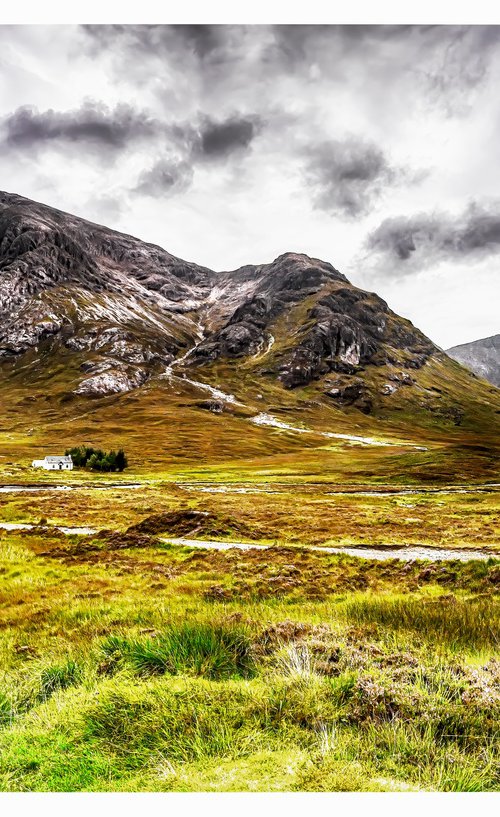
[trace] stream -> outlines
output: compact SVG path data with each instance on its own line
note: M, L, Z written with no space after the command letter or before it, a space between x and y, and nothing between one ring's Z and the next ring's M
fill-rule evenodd
M125 489L123 490L137 489L143 487L143 483L127 483L105 484L100 485L84 484L67 485L43 483L44 484L18 484L0 485L0 493L18 493L29 492L52 491L71 491L84 489L101 490L108 490Z
M83 526L79 527L60 526L54 525L55 526L50 526L67 535L92 535L97 533L98 529ZM32 523L16 523L2 522L0 525L0 529L11 531L32 530L38 527L45 527L43 526L39 526Z
M436 548L421 546L412 546L397 548L393 548L389 546L373 547L331 547L313 546L298 546L297 551L304 550L332 554L343 554L361 558L379 560L383 561L393 559L407 562L416 560L439 561L469 561L478 560L485 561L491 558L500 558L500 554L476 550ZM255 550L272 550L273 546L256 544L251 542L223 542L212 540L192 539L181 537L160 537L161 541L173 545L201 549L224 551L235 549L244 551ZM98 532L96 528L84 527L73 527L56 525L56 529L67 535L92 535ZM32 523L16 523L2 522L0 528L7 531L33 530L39 527Z
M357 547L339 547L303 546L296 549L333 554L343 554L368 559L373 559L381 561L395 559L407 562L417 560L440 561L465 561L480 560L485 561L491 558L496 558L495 554L477 550L455 549L440 549L421 546L413 546L398 548L392 548L385 546L379 548ZM225 551L233 548L246 551L251 550L271 550L273 546L260 545L251 543L235 542L227 543L209 540L195 540L182 538L161 538L164 542L187 547Z

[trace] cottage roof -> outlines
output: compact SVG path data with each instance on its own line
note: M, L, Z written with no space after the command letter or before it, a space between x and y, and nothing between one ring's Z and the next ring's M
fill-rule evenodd
M59 456L45 456L45 461L49 463L61 463L59 462L66 463L71 463L72 459L71 455L63 455Z

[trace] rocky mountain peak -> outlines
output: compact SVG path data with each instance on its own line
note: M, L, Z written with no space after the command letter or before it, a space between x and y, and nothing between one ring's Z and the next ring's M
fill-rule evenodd
M407 367L420 367L436 347L410 324L395 316L381 298L356 288L332 264L301 253L285 252L269 264L251 265L220 273L176 257L162 248L14 194L0 192L0 358L13 366L26 354L35 361L43 349L46 360L59 353L79 360L81 376L72 389L77 394L99 395L138 388L149 379L167 371L174 362L178 370L209 365L221 360L247 360L257 367L256 376L273 377L289 388L305 385L334 371L346 377L359 373L360 367L396 362Z

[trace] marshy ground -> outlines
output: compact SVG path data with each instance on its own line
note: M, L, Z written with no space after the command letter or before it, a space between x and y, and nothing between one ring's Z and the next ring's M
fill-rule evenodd
M179 479L142 480L139 487L96 489L89 477L74 473L69 483L75 490L12 491L0 493L0 522L42 522L29 531L0 531L1 576L0 649L0 789L8 791L403 791L408 790L491 791L500 788L500 627L497 488L442 486L437 490L412 486L346 484L276 477L263 481L193 480L192 474ZM379 561L307 550L302 546L383 544L475 549L489 558L467 562ZM223 541L248 540L271 546L269 550L201 550L168 544L169 535ZM93 536L64 535L53 528L57 524L107 529Z

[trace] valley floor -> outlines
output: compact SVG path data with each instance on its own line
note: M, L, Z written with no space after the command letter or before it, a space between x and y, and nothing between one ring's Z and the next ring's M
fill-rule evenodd
M41 523L29 530L0 530L0 790L13 791L490 791L500 789L500 704L498 488L494 486L405 486L293 481L275 474L267 481L200 480L192 473L163 479L103 478L73 472L61 491L51 476L29 490L28 481L0 489L0 523ZM375 560L321 551L321 547L365 544L477 549L484 559L436 561ZM170 543L172 537L265 543L268 550L210 550ZM87 536L61 533L55 526L106 528L106 532Z

